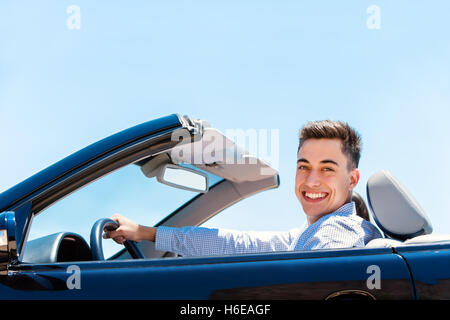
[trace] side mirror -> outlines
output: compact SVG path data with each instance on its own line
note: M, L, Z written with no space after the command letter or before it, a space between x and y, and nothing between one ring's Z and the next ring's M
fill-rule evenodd
M188 168L172 164L164 164L157 176L157 180L161 183L174 187L186 190L203 193L207 192L209 188L208 183L208 176L204 173Z

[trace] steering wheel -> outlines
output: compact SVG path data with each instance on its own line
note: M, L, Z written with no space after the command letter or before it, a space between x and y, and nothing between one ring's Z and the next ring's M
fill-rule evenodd
M102 245L102 235L104 230L108 231L112 231L118 228L119 224L115 221L111 219L107 218L103 218L96 221L93 226L91 230L90 239L90 243L93 260L104 260L104 257ZM123 243L125 247L133 259L143 259L144 256L134 241L127 240Z

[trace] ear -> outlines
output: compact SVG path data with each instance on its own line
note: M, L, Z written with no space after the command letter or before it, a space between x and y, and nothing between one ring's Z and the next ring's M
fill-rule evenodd
M350 183L349 190L351 191L355 188L359 181L360 177L360 172L358 168L354 168L350 173Z

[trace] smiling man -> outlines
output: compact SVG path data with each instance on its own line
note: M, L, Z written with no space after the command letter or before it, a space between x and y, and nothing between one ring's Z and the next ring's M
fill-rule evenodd
M139 241L146 240L153 241L157 250L174 252L184 256L189 256L284 251L360 247L364 247L370 240L381 237L377 228L368 221L358 216L355 207L355 203L351 201L352 192L359 180L360 175L358 167L361 149L361 141L357 132L344 122L325 120L307 123L301 130L297 161L297 168L295 182L295 193L306 215L307 221L303 227L283 232L248 232L198 227L184 227L180 228L164 227L148 227L140 225L120 215L115 215L111 217L121 225L118 229L105 234L105 238L112 238L119 243L129 240Z
M359 180L360 174L358 167L361 151L361 140L359 134L347 124L339 121L325 120L307 123L300 132L300 141L298 151L295 185L295 193L301 204L307 219L307 225L299 238L296 248L310 249L327 248L363 247L371 240L382 236L375 226L357 215L355 203L351 202L352 192Z
M361 146L360 138L354 129L341 122L323 121L308 123L301 131L298 154L295 189L297 197L301 203L309 224L313 223L323 216L336 210L343 205L350 202L352 191L359 181L360 174L358 168Z

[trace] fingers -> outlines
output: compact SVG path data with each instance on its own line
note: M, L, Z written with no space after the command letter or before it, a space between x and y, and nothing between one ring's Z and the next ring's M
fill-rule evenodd
M120 224L120 222L123 218L124 217L119 214L115 214L111 216L111 219L115 221Z
M120 236L112 239L114 240L114 241L119 244L123 245L126 240L124 237Z
M118 243L122 244L126 240L138 241L137 242L141 241L139 231L139 225L131 220L124 217L118 214L111 215L111 219L117 222L119 226L116 230L110 231L105 231L105 234L103 236L104 239L111 238Z
M115 238L123 235L119 232L121 231L117 229L115 230L109 231L105 230L102 236L104 238L102 239Z
M126 238L118 232L116 231L107 231L102 235L103 239L107 239L112 238L115 242L119 244L123 244L126 240Z
M121 224L121 220L125 219L119 214L115 214L111 216L111 219L115 221L120 225L117 229L109 231L104 230L106 231L102 234L103 239L113 239L116 243L121 244L122 244L127 240L123 233L123 231L120 226Z

